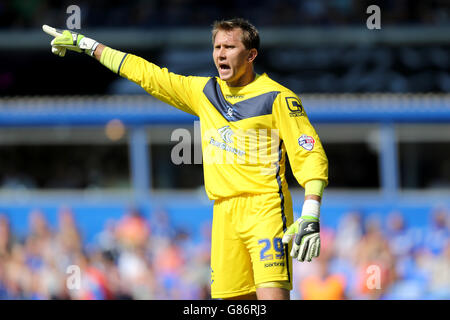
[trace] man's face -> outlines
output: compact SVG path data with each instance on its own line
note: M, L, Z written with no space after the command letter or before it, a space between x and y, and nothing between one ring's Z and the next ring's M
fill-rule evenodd
M245 78L247 72L254 73L251 64L253 60L252 55L257 50L247 50L241 40L242 31L239 27L231 30L219 30L216 35L214 42L213 59L219 74L220 79L226 81L229 85L236 86L240 86L240 79Z

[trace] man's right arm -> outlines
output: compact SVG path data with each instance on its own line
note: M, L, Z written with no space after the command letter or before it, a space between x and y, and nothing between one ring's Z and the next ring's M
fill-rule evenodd
M63 30L44 25L43 30L48 34L56 38L51 41L52 51L53 53L62 57L65 55L67 50L79 52L83 52L93 57L112 71L136 83L149 93L158 99L194 115L198 115L196 96L201 90L202 83L207 81L206 78L178 75L170 72L165 68L161 68L154 64L140 57L122 52L108 47L82 35L69 30Z
M95 50L93 55L96 60L100 61L101 59L101 57L103 50L106 46L100 43L99 44Z
M198 115L194 97L195 89L199 79L196 77L187 77L169 72L166 68L162 68L140 57L122 52L108 47L102 44L99 44L92 55L101 63L115 73L132 81L139 85L151 95L164 102L176 107L181 110L194 115Z

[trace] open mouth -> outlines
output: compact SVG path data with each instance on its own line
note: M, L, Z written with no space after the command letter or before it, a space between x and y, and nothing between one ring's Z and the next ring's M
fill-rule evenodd
M220 65L219 63L219 70L222 71L230 70L231 69L229 65L221 63Z

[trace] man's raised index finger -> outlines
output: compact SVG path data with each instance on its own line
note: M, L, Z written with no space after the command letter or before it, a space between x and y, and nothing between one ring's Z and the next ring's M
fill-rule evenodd
M57 29L49 26L47 25L43 25L42 27L43 31L52 36L57 37L63 34L61 33L63 32L58 32L61 31Z

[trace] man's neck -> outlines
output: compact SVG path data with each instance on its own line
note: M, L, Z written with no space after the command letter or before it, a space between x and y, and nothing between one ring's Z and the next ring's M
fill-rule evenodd
M230 87L241 87L245 86L249 84L255 80L256 76L255 72L252 69L252 72L249 72L245 74L240 78L235 81L231 82L226 82L229 88Z

